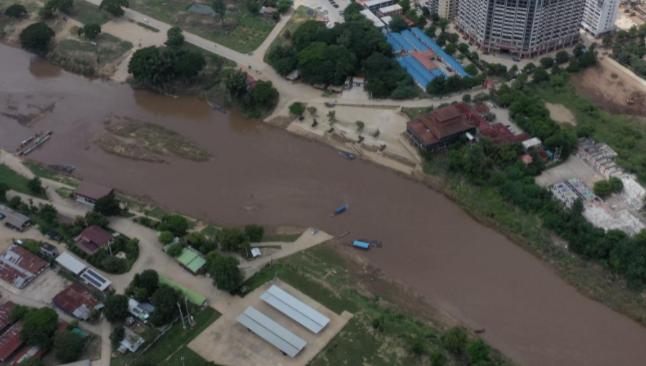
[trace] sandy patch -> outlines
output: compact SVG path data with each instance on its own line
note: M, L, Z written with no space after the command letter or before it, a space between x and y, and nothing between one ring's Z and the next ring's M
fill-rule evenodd
M576 119L574 115L568 108L561 104L555 104L546 102L545 105L547 109L548 109L550 113L550 117L555 121L562 124L576 125Z
M613 113L630 114L643 116L646 115L646 81L640 78L633 73L607 57L601 57L597 66L590 68L579 74L572 77L573 84L578 92L600 107Z

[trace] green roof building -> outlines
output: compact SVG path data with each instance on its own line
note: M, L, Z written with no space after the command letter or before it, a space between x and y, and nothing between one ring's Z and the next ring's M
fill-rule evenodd
M199 273L202 268L206 265L206 259L197 251L191 248L185 247L182 252L177 258L178 262L184 267L194 274Z

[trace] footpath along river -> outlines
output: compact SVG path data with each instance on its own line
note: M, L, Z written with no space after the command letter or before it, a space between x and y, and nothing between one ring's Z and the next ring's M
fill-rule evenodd
M315 226L334 234L350 231L352 236L378 239L384 242L383 248L364 253L367 259L387 276L417 291L435 306L474 328L486 328L484 338L520 364L541 366L552 365L621 366L646 364L646 328L596 302L589 300L563 281L546 265L497 232L478 223L444 196L393 172L366 162L344 160L331 148L243 118L234 113L222 115L195 98L170 98L133 90L129 86L88 79L67 73L18 49L0 45L0 147L12 151L20 141L36 131L54 130L52 141L30 156L45 163L73 164L82 178L111 186L131 194L150 197L164 207L225 225L247 224ZM92 142L103 130L102 122L112 115L130 117L162 125L189 137L213 155L208 162L200 163L171 158L167 163L138 162L107 154ZM332 219L329 214L342 202L348 202L350 211ZM34 118L39 110L46 116Z

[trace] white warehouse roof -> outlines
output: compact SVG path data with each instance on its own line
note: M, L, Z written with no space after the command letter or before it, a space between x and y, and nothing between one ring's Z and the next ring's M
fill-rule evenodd
M326 327L330 320L322 314L297 298L293 296L277 286L273 285L261 295L262 300L307 329L316 334Z
M243 313L238 316L237 321L244 326L263 339L277 348L282 352L292 358L294 358L306 345L306 341L296 335L271 319L267 316L249 305Z
M64 252L56 258L56 262L61 266L75 275L79 275L81 272L87 268L87 265L77 258L67 252Z
M364 9L360 11L362 15L372 22L375 27L379 28L383 28L385 25L373 12L368 9Z

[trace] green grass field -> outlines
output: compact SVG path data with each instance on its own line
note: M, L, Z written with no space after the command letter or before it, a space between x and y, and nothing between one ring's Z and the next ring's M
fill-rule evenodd
M217 319L220 315L217 311L212 308L208 307L195 315L196 326L190 329L184 330L180 321L176 322L170 330L155 344L143 354L128 354L111 360L111 366L126 366L131 364L137 360L144 359L156 365L177 366L181 365L181 356L185 356L186 365L205 365L208 363L185 346L192 340ZM189 360L196 363L186 362Z
M185 10L193 3L188 0L168 0L164 1L152 0L131 0L129 5L132 9L164 22L178 26L185 30L240 52L246 53L256 50L271 31L275 24L273 20L249 13L243 2L236 2L236 8L227 10L224 20L225 27L217 19L207 16L190 13Z
M416 318L403 312L396 306L386 300L367 293L358 282L359 275L352 270L352 266L331 247L323 245L312 248L276 262L272 267L266 267L247 281L246 285L255 289L276 276L338 314L344 311L348 311L354 314L353 318L310 363L314 366L361 365L387 366L394 365L419 365L430 364L429 355L437 353L444 355L447 359L446 365L460 365L464 360L460 357L455 357L445 350L440 339L444 331L442 326ZM497 358L497 365L506 365L506 361ZM413 344L420 345L414 350Z
M101 25L105 23L110 20L110 15L106 12L101 10L96 6L86 1L78 0L74 2L73 10L71 12L70 17L79 21L84 24L97 24Z
M0 163L0 184L4 184L10 189L14 190L18 192L32 195L28 187L28 179L17 173L5 165Z

